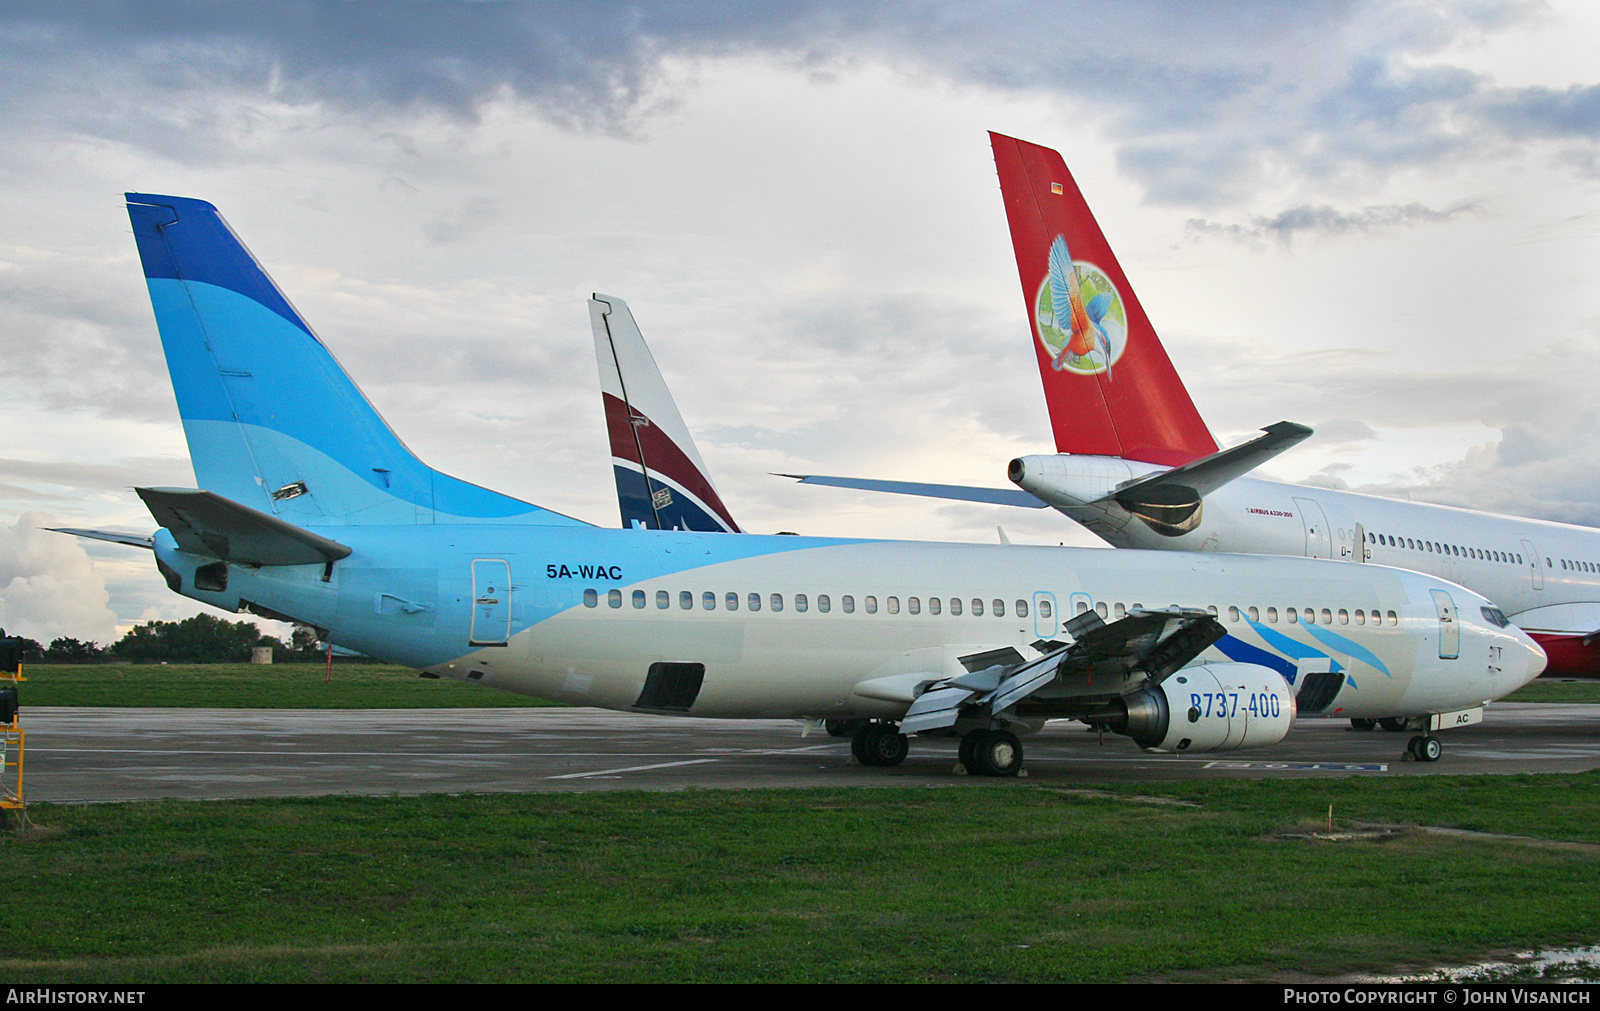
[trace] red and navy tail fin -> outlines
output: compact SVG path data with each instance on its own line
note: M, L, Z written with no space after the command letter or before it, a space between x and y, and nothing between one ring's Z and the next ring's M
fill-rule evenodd
M673 529L712 532L741 532L716 491L705 466L624 300L596 293L589 303L620 510L624 528Z
M1199 415L1064 162L1056 151L991 132L991 139L1057 449L1063 453L1115 456L1174 467L1218 451L1218 446Z

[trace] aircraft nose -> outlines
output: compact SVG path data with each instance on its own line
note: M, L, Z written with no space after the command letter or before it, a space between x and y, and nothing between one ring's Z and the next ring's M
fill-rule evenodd
M1527 653L1528 671L1528 681L1536 678L1544 671L1548 664L1548 656L1540 645L1519 629L1519 636Z

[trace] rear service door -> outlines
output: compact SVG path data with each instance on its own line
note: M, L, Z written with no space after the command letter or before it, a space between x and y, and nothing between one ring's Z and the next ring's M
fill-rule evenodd
M470 640L471 646L506 646L508 642L512 609L509 562L498 559L477 559L472 562L473 600Z

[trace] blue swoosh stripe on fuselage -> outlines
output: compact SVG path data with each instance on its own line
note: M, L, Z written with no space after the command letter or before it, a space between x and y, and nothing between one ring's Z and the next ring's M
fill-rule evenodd
M1388 677L1393 677L1383 661L1361 644L1317 625L1306 625L1305 630L1314 637L1335 649L1372 666Z
M1215 648L1231 659L1243 663L1258 664L1278 671L1291 686L1296 683L1297 669L1296 665L1280 656L1246 643L1234 636L1228 635L1214 644Z

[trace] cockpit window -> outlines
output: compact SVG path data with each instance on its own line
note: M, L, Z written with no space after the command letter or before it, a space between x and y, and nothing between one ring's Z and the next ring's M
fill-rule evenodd
M1498 627L1503 628L1509 626L1510 622L1499 608L1491 606L1483 606L1479 609L1486 621Z

